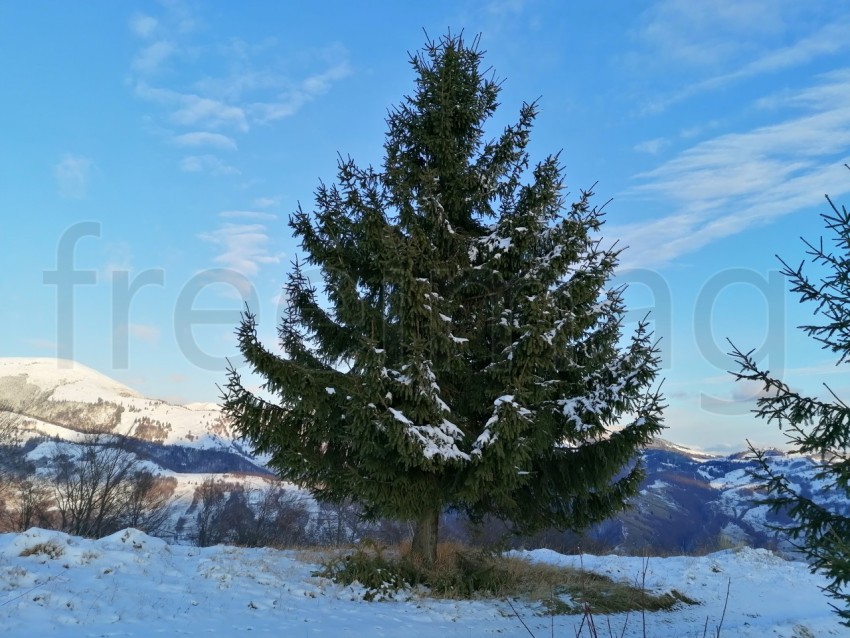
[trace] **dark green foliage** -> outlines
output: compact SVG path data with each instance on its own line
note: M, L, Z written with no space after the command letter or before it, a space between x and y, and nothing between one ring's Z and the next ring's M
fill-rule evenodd
M810 497L802 494L780 473L775 471L764 453L754 450L761 469L755 476L764 483L768 496L765 502L775 511L787 512L793 522L785 528L810 561L813 570L820 571L831 580L826 592L844 604L844 609L835 608L846 626L850 624L850 518L841 514L835 506L825 505L825 497L837 495L846 501L850 494L850 408L828 388L832 401L803 396L765 370L760 369L750 354L735 348L732 354L738 361L742 371L733 374L738 378L760 383L762 390L755 412L761 418L776 422L785 434L794 453L809 455L821 461L816 480L822 485L817 494ZM815 303L815 312L826 318L823 324L804 325L801 329L839 357L839 364L845 363L850 355L850 215L844 207L839 211L830 200L833 213L822 215L828 229L832 231L837 252L833 253L821 241L817 246L806 242L813 263L831 271L818 282L813 282L803 272L803 264L794 269L783 261L783 272L802 301Z
M622 338L623 291L609 286L619 251L605 247L600 236L602 213L590 204L591 192L582 192L574 204L566 204L562 168L555 154L532 166L526 149L537 105L523 104L517 122L486 143L483 128L496 109L499 84L481 71L482 51L451 35L428 45L411 60L416 77L416 91L388 114L384 164L379 171L342 158L336 184L318 187L315 213L298 210L289 222L306 256L306 265L321 270L321 281L309 281L302 263L295 261L286 286L287 310L279 326L281 356L258 341L254 314L246 313L238 332L240 351L275 402L270 402L246 390L236 369L231 369L222 407L237 429L287 479L332 502L354 499L366 516L418 521L414 550L434 554L437 514L449 507L464 510L476 519L488 513L512 522L519 532L552 526L581 529L625 507L642 479L637 453L661 430L661 396L653 389L659 355L644 322L630 338Z

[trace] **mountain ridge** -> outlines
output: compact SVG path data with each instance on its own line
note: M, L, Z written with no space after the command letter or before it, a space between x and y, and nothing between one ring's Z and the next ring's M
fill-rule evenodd
M153 468L191 487L198 485L201 475L230 475L229 481L243 480L232 476L271 477L263 459L256 456L231 430L215 404L178 405L146 397L96 371L73 362L46 359L0 358L0 403L20 418L29 448L29 459L44 464L53 440L79 441L89 432L99 431L128 436L135 441L133 451ZM644 551L649 546L658 551L695 551L718 544L740 543L758 547L788 547L770 526L783 523L783 517L771 514L760 502L759 487L748 474L757 466L752 454L743 452L727 455L709 453L658 438L642 453L647 476L631 509L589 530L580 540L554 531L537 538L539 543L562 548L573 542L592 542L610 550L626 552ZM823 490L815 477L816 464L812 459L776 452L770 457L772 463L792 477L792 483L804 492L817 493Z

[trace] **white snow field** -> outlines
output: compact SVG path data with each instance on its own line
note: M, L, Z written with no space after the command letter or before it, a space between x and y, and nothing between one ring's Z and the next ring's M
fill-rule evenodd
M580 616L545 616L540 609L514 601L513 605L527 626L527 630L505 601L438 601L412 593L393 601L363 602L360 587L343 587L310 574L317 567L297 552L218 546L205 549L169 544L131 528L99 540L88 540L53 531L32 529L20 534L0 534L0 634L3 638L57 636L72 638L96 636L225 636L330 637L341 636L427 638L487 636L591 636ZM826 582L799 562L789 562L764 550L740 549L699 557L650 558L646 568L645 587L658 592L675 589L701 602L696 606L681 605L672 611L645 614L645 632L640 614L594 617L599 636L664 638L703 637L708 619L707 636L716 636L729 586L730 594L720 637L801 637L850 636L850 629L841 626L820 589ZM528 559L578 566L632 582L642 577L645 558L612 556L563 556L545 549L523 553Z

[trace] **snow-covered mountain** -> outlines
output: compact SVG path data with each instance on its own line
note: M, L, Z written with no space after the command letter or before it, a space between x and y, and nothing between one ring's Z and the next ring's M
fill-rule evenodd
M77 363L48 359L0 358L0 405L19 415L24 426L30 460L48 459L53 439L76 440L93 430L128 435L134 439L133 451L152 468L165 475L176 478L188 504L191 492L210 474L229 474L228 481L258 482L269 475L262 462L230 430L215 404L176 405L145 397L110 378ZM658 439L644 454L646 481L632 509L594 528L581 539L552 532L534 539L535 543L561 549L593 543L597 549L637 553L650 550L674 553L702 551L726 545L746 544L757 547L788 547L768 525L783 521L770 514L758 501L757 487L748 473L756 467L749 454L714 456ZM804 492L824 496L822 488L814 479L815 465L811 459L787 457L777 451L770 460Z
M592 530L591 537L605 546L629 553L639 553L647 548L670 553L691 553L744 544L750 546L787 550L791 547L784 535L773 528L788 522L786 517L769 512L767 506L760 504L763 495L751 472L758 468L752 453L744 452L726 456L713 456L657 439L644 453L646 476L643 488L632 509ZM817 464L812 458L787 455L778 451L769 451L768 458L774 470L786 476L799 491L850 514L850 503L842 495L828 492L816 478Z
M235 439L215 404L176 405L160 400L150 399L106 376L75 362L44 358L0 358L0 405L18 415L27 439L54 438L74 441L91 432L106 432L129 436L136 440L138 453L161 468L179 472L224 472L231 471L265 473L262 465L240 441Z

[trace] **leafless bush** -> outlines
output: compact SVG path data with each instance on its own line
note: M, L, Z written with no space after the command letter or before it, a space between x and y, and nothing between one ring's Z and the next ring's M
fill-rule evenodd
M138 459L129 448L127 437L98 433L86 434L81 443L61 443L52 457L54 495L60 529L75 535L98 538L130 525L135 525L151 533L159 532L167 517L167 503L174 490L163 489L150 473L141 468Z
M0 527L5 531L22 531L33 527L52 528L57 525L56 517L53 508L53 493L52 486L42 478L34 475L27 478L15 480L9 490L7 500L0 519Z
M25 464L21 447L22 437L22 419L20 413L14 410L10 404L0 402L0 496L4 486L8 485L16 476L20 476Z
M217 528L220 534L219 542L242 546L253 545L252 541L254 536L253 531L254 526L253 513L244 488L240 485L230 491L224 502L220 518L217 522Z
M406 521L399 521L392 519L381 519L372 525L371 529L366 532L365 537L383 545L392 546L400 545L412 539L414 530L413 523ZM443 539L447 538L444 532Z
M224 543L253 547L262 546L285 546L306 542L305 524L308 519L308 512L297 494L288 491L277 483L258 490L246 490L243 486L218 480L211 477L206 479L195 491L193 507L197 509L193 539L197 545L202 546Z
M13 511L16 505L16 494L29 468L21 445L22 437L22 419L19 413L9 403L0 403L0 526L7 529L11 527L11 520L14 516Z
M289 546L301 544L307 541L306 523L309 518L309 513L300 495L279 485L271 484L253 495L252 504L254 522L249 545L256 546Z
M0 444L5 445L9 445L18 442L19 438L19 431L18 427L19 423L19 417L17 413L12 411L11 407L8 404L0 403Z
M339 502L321 502L319 506L314 533L315 541L321 545L339 546L353 543L361 539L366 531L360 507L349 500Z
M132 478L128 499L124 506L124 512L120 518L122 527L132 527L154 536L159 536L165 534L171 519L172 511L171 505L173 501L177 483L176 479L169 477L165 478L156 476L147 470L143 470L135 473Z
M221 527L221 520L225 505L226 491L223 481L208 476L199 487L195 489L192 508L197 508L196 523L193 539L196 545L203 547L223 542L223 537Z

